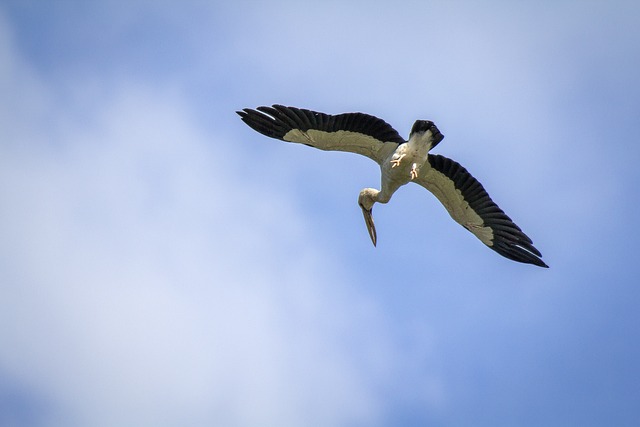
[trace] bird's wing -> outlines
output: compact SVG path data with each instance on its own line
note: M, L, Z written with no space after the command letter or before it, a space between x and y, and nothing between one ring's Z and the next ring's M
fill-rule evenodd
M352 152L366 156L380 164L389 155L401 144L405 142L395 129L384 121L373 116L361 113L347 113L335 115L330 115L304 109L279 105L273 105L272 107L264 106L259 107L255 110L246 108L237 112L245 123L258 132L270 137L290 142L302 143L323 150Z
M549 267L541 260L541 253L533 246L532 241L492 200L484 188L466 169L456 162L441 155L428 155L428 163L422 167L415 181L434 194L445 207L453 219L471 232L489 247L503 256L518 262L528 263L543 267Z

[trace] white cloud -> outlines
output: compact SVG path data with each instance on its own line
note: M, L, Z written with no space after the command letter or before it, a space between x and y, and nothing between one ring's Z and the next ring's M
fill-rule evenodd
M135 83L124 83L104 99L103 107L81 112L86 122L78 121L79 105L53 105L46 86L22 75L29 70L4 43L1 62L10 66L2 81L5 88L28 89L20 110L3 105L4 140L0 157L0 196L3 201L0 251L2 255L0 295L0 372L10 372L28 387L47 397L55 417L64 425L336 425L353 421L366 422L385 409L374 390L388 379L384 349L390 345L384 324L372 303L349 288L349 274L332 255L306 244L308 225L282 193L254 192L238 171L238 158L220 158L221 136L205 133L189 120L189 110L176 94L162 94ZM55 125L44 127L43 115Z

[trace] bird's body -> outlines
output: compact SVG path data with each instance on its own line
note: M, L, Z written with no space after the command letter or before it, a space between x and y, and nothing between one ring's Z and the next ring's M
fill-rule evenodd
M479 182L457 163L445 157L428 153L444 138L433 122L425 120L416 121L406 142L389 124L380 119L363 113L349 113L331 115L298 108L275 105L271 107L259 107L255 110L247 109L238 112L244 122L255 130L267 136L290 142L300 143L324 150L351 152L367 156L378 163L381 169L381 189L366 188L361 191L358 198L372 242L376 245L377 237L372 215L372 208L375 203L387 203L398 188L412 181L432 192L445 207L453 219L470 231L486 245L500 254L512 260L547 267L531 240L491 199Z
M407 142L399 145L390 157L384 160L381 165L382 200L377 200L382 203L386 203L394 192L401 186L406 184L417 177L418 173L424 168L428 168L428 154L434 144L434 138L439 142L443 137L432 122L424 122L426 125L431 127L421 132L413 132L411 136Z

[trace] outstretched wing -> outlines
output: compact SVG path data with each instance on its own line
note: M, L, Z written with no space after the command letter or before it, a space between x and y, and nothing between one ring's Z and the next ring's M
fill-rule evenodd
M541 253L533 246L532 241L492 200L483 187L466 169L456 162L440 155L429 155L427 164L422 167L418 177L415 181L434 194L446 208L452 218L470 231L489 247L503 256L515 261L532 264L542 267L548 267L541 259Z
M273 105L272 107L264 106L259 107L255 110L246 108L237 112L245 123L258 132L270 137L290 142L302 143L322 150L351 152L367 156L379 164L401 144L405 142L395 129L384 121L373 116L361 113L347 113L335 115L330 115L304 109L279 105Z

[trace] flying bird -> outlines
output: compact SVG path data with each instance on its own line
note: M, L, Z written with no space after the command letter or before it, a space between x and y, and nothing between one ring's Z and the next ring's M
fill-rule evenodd
M547 268L539 250L534 247L532 241L492 200L481 184L462 166L449 158L428 153L443 140L444 136L431 120L417 120L412 127L408 140L404 140L394 128L382 119L363 113L347 113L332 115L299 108L274 105L236 111L245 123L260 134L288 142L300 143L323 150L351 152L363 155L375 161L381 167L381 189L365 188L359 194L358 200L373 246L377 244L377 235L372 213L374 203L387 203L398 188L410 182L415 182L430 191L444 206L452 218L473 234L487 246L506 258Z

